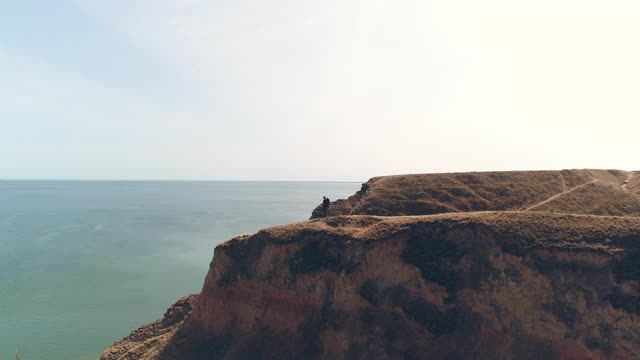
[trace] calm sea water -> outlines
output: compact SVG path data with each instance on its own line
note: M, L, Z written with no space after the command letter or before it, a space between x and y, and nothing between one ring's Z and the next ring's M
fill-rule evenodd
M265 227L305 220L324 195L334 199L347 197L360 188L358 183L296 182L193 182L133 181L0 181L0 360L13 359L18 350L25 360L75 360L96 359L103 350L138 326L160 318L166 308L181 296L200 291L215 245L233 236L253 232Z

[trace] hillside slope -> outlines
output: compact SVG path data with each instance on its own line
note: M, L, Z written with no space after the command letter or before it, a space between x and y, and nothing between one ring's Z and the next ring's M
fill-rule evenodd
M640 216L640 177L637 173L617 170L563 170L561 171L521 171L407 175L376 177L365 183L360 191L345 200L338 200L332 203L329 209L329 215L375 215L388 216L421 215L454 212L489 211L542 211L584 214L624 216ZM311 218L322 218L322 210L319 205L313 212Z
M389 215L397 211L401 216L340 215L261 230L254 235L235 238L217 247L199 299L186 307L184 298L177 309L195 309L187 316L169 316L168 325L145 335L144 327L105 352L101 359L315 359L640 359L640 217L634 217L634 208L606 192L620 193L632 204L640 183L633 172L582 170L564 173L552 172L481 173L465 174L414 175L371 179L359 193L333 207L334 211L348 202L349 212L379 212ZM404 213L416 202L427 202L424 195L445 193L456 195L441 203L456 210L452 213L414 216ZM462 206L481 196L487 206L505 208L518 207L519 211L462 212ZM586 212L619 210L624 216L562 214L576 208ZM450 190L461 188L460 183L482 183L467 193ZM511 188L499 198L501 187ZM508 186L520 178L520 185ZM532 202L525 195L537 196Z

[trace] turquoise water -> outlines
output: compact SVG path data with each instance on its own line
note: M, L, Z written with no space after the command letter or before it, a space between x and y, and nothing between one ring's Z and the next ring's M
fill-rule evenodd
M332 199L344 198L359 189L359 183L290 182L45 181L0 181L0 360L15 358L16 351L22 352L24 360L73 360L96 359L101 351L140 325L158 319L177 298L200 290L215 246L232 236L254 232L263 227L305 220L325 194Z

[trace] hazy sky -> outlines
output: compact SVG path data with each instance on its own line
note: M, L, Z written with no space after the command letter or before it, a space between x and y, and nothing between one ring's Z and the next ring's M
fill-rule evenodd
M0 178L133 179L364 180L379 174L518 169L601 168L639 169L640 89L640 1L549 0L527 1L501 0L382 1L372 0L220 0L88 0L68 1L0 0Z

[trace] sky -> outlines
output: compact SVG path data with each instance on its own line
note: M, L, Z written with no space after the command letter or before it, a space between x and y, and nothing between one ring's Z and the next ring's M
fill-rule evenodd
M640 3L636 0L549 0L527 1L499 0L347 0L76 0L0 0L0 179L315 180L364 181L373 176L408 173L579 168L639 169L637 143L640 127Z

